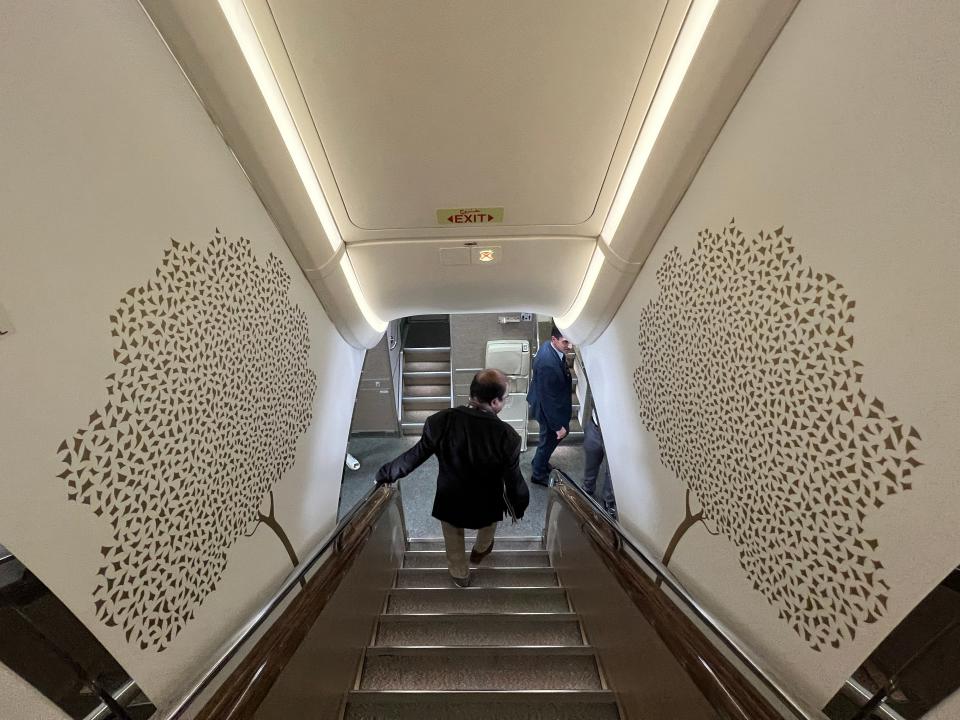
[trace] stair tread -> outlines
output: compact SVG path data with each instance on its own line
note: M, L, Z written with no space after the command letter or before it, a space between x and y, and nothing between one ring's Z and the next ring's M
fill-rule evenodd
M556 573L552 568L544 567L514 568L481 567L471 570L471 587L558 587L559 583ZM400 588L457 588L446 568L402 568L398 570L395 587Z
M447 360L422 360L405 357L403 373L424 371L429 372L441 372L450 373L450 362Z
M494 716L500 720L615 720L619 717L614 695L608 691L444 691L370 691L360 690L349 693L344 720L447 720L452 717L462 720L489 720ZM495 715L490 703L496 703Z
M419 617L415 616L383 616L377 628L375 646L411 646L436 645L459 646L496 646L517 645L534 646L583 645L583 639L577 617L562 616L558 619L544 619L526 615L523 622L518 622L519 616L502 616L487 614L463 614ZM405 618L400 622L391 622L391 618Z
M502 550L494 549L483 561L483 567L487 568L496 567L550 567L550 560L548 554L542 550ZM403 568L447 568L446 556L444 550L409 550L404 554L403 563Z
M387 613L443 612L448 613L509 612L569 612L569 604L565 590L561 588L515 588L472 588L436 589L397 588L390 591L387 601Z
M594 655L568 652L545 653L535 648L524 652L509 653L483 652L455 652L445 651L393 654L371 654L365 657L359 689L410 690L433 690L440 689L463 690L601 690L602 686Z
M423 384L405 385L403 389L403 399L418 397L445 397L449 402L450 392L450 388L448 384L447 385L432 383L434 384Z
M543 540L539 537L496 537L495 542L495 548L500 550L523 549L543 550ZM408 550L444 550L444 542L443 538L419 538L408 541ZM468 548L472 546L476 535L466 534L465 538Z

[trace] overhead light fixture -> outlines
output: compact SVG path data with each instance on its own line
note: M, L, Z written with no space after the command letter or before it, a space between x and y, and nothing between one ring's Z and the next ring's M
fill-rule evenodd
M600 235L601 239L609 245L615 236L641 176L686 74L718 4L718 0L694 0L684 20L683 25L644 120L636 143L631 154Z
M260 91L319 220L332 250L337 253L341 248L343 241L322 190L316 172L274 72L252 21L242 0L217 0ZM366 321L378 332L383 332L387 325L372 309L364 296L358 279L352 265L344 253L340 260L340 267L345 275L352 294Z

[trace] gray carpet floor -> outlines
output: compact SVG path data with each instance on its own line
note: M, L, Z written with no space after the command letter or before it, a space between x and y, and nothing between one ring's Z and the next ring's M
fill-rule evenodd
M339 512L340 518L359 501L373 485L373 479L380 466L411 447L419 439L415 437L390 438L356 437L349 440L348 449L362 464L356 472L345 468L341 489ZM441 536L440 522L431 516L438 466L436 458L432 457L413 473L400 481L407 531L410 538L437 538ZM540 536L543 532L548 489L528 483L530 490L530 505L521 521L513 525L509 519L502 521L497 531L497 536ZM579 444L561 444L552 455L551 464L566 472L577 481L582 479L584 464L583 446ZM531 447L521 455L521 472L528 481L531 475L531 463L536 447ZM601 484L604 476L601 472Z

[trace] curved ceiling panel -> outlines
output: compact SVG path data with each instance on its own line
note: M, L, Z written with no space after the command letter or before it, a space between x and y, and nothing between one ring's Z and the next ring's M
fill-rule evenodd
M502 238L483 240L471 245L463 242L394 240L350 244L347 252L373 311L385 319L437 312L492 312L504 310L526 310L548 314L560 314L571 305L581 285L584 273L596 244L594 238L552 237ZM492 250L491 262L483 262L479 254L485 249Z
M609 175L616 184L621 168L611 166L638 83L665 9L666 0L607 0L601 2L422 0L383 2L376 0L267 0L313 120L350 222L358 230L415 229L436 228L438 208L504 207L502 226L577 226L607 211L596 204ZM350 228L340 228L345 240L351 240ZM622 138L630 146L634 137Z

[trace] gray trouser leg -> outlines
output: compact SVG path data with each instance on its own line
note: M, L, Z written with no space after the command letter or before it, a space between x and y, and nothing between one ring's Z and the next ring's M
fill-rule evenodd
M495 533L498 523L494 523L478 530L473 549L480 553L486 552L494 540Z
M588 419L585 425L583 447L585 458L583 482L583 489L592 496L596 491L599 471L605 455L601 432L592 419Z
M449 571L452 576L463 579L468 577L469 571L467 557L465 553L464 536L464 530L445 522L441 522Z

